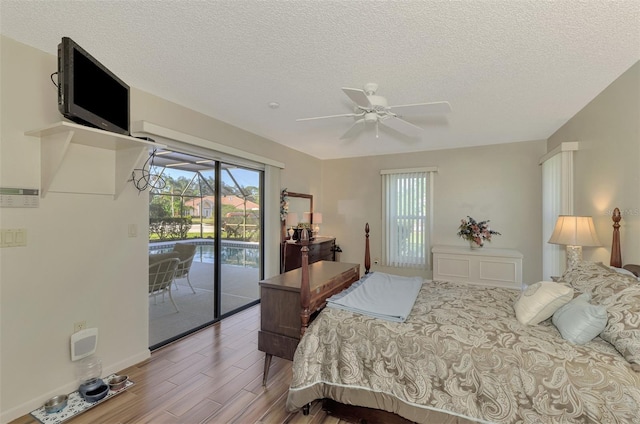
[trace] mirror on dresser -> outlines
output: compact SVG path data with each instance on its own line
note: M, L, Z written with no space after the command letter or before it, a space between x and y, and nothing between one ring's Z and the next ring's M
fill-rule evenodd
M312 229L313 219L313 195L303 193L287 192L286 196L288 205L288 211L286 219L280 222L282 226L281 237L283 242L289 238L288 231L289 229L297 227L300 222L308 222Z
M287 230L292 227L296 227L299 223L304 222L308 223L311 229L313 226L313 195L301 193L287 192L286 194L288 206L288 212L285 219L281 222L282 228L281 234L282 239L281 248L281 273L300 268L301 264L301 250L302 244L293 240L288 238ZM335 261L335 237L313 237L307 245L309 249L308 258L309 264L323 260Z

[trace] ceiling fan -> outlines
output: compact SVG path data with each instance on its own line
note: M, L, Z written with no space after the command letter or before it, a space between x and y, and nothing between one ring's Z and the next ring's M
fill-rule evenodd
M356 119L354 123L339 139L350 139L364 129L367 123L376 123L376 139L378 135L378 124L381 124L401 133L413 137L417 137L422 133L423 129L399 117L408 114L431 114L435 113L442 114L451 112L451 105L445 101L439 102L408 104L406 105L388 106L386 98L375 94L379 85L375 83L366 83L363 90L351 88L342 88L343 92L354 102L354 112L352 113L296 119L296 121L303 121L342 117L352 117Z

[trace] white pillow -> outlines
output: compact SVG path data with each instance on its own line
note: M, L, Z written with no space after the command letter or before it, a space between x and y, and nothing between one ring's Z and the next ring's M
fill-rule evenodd
M560 307L553 315L552 322L558 329L564 339L575 344L583 344L588 342L600 334L605 329L608 320L607 309L604 305L594 305L590 304L591 296L589 293L584 293L575 298L568 303Z
M525 325L535 325L543 321L552 316L557 309L572 300L573 296L573 289L565 285L547 281L541 281L529 286L521 294L514 304L514 308L518 321Z

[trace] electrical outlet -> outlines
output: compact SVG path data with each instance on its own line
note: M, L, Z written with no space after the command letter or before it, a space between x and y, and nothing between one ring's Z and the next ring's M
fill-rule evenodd
M74 333L78 332L87 328L86 320L82 320L74 323Z

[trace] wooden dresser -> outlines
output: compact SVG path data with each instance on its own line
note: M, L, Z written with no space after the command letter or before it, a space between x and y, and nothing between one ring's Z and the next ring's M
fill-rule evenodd
M310 264L320 261L335 261L335 245L336 239L331 237L317 237L308 244L309 252L308 256ZM301 267L301 252L302 244L296 243L283 242L281 245L281 272L286 272Z
M261 301L261 328L258 334L258 349L266 353L263 384L266 382L271 359L274 355L291 361L301 336L301 300L300 289L303 269L299 268L259 282ZM326 299L350 286L360 278L360 265L356 264L327 261L320 261L309 265L309 277L310 297L309 310L311 314L311 320L326 304Z

